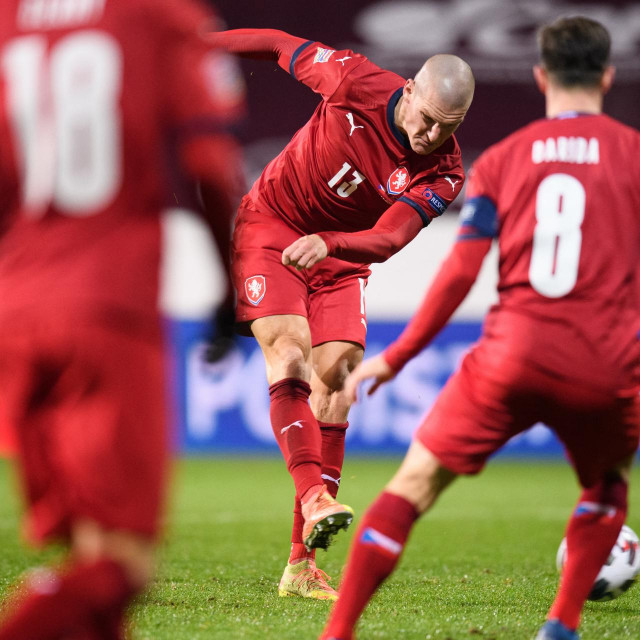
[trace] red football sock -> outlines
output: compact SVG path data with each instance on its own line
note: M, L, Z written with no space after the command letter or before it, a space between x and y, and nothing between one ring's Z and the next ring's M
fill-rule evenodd
M609 555L616 541L627 514L627 484L617 476L614 480L606 481L582 492L577 506L568 524L566 535L567 541L567 559L556 598L548 615L548 619L557 619L573 631L578 627L583 606L591 590L596 577Z
M403 498L384 491L369 508L365 514L353 540L343 580L339 589L339 598L334 607L322 637L326 638L335 637L344 640L351 640L357 620L378 587L393 571L402 552L410 531L418 516L416 509L410 502Z
M321 437L322 466L321 467L322 479L327 486L328 491L335 499L339 487L344 454L345 432L349 423L335 424L318 421ZM296 496L294 508L294 514L289 562L306 558L315 559L315 549L307 551L302 540L302 533L304 522L299 498Z
M90 634L87 636L86 640L125 640L126 636L125 616L126 608L126 606L118 606L109 612L99 616L94 617L94 619Z
M112 611L111 613L94 617L91 624L77 634L64 636L65 640L125 640L128 636L126 635L125 616L126 607L120 607L116 610Z
M338 424L319 422L322 444L322 479L327 486L329 493L335 498L337 495L340 484L342 467L344 459L346 430L349 426L349 422Z
M293 523L291 541L292 541L289 559L289 564L302 559L315 559L315 548L308 552L302 540L302 534L304 522L304 519L302 515L300 499L296 496L295 498Z
M288 378L270 385L269 390L271 399L270 414L272 426L276 439L285 459L288 470L294 481L297 495L302 497L312 487L323 484L321 477L321 439L319 427L309 405L310 385L304 381L294 378Z
M92 627L96 618L125 608L135 593L122 567L111 560L102 560L92 564L79 564L71 567L69 573L44 580L36 579L32 580L33 586L17 601L15 609L8 614L0 629L0 640L58 640L75 634L81 637L84 630Z

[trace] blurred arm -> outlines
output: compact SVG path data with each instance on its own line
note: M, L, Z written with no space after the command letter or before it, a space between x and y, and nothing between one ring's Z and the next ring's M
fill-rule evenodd
M189 175L196 180L199 185L202 198L204 220L212 231L227 276L225 299L232 302L233 290L230 278L230 250L232 222L237 205L244 190L244 184L241 166L241 154L239 146L232 136L221 134L216 136L198 137L185 142L182 148L182 162Z
M271 29L237 29L210 34L210 41L216 46L246 58L281 61L281 58L285 58L283 66L288 69L290 58L299 46L303 44L308 40L289 35L282 31Z

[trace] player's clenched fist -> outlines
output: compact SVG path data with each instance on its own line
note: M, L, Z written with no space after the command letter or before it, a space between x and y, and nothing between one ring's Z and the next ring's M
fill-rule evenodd
M328 253L327 246L323 239L319 236L315 234L301 237L290 245L283 251L282 258L283 265L289 265L294 266L297 270L307 269L326 258Z

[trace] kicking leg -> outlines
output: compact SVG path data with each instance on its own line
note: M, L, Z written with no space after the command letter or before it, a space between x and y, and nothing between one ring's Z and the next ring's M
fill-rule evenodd
M331 496L335 498L339 489L344 453L345 434L348 426L347 420L350 404L342 389L347 376L362 359L363 349L359 344L341 341L324 343L312 348L313 370L311 378L311 408L318 421L321 437L321 476ZM297 595L319 599L337 600L337 593L326 581L324 572L317 570L315 563L315 549L308 550L304 544L302 531L304 522L300 500L296 495L289 562L283 574L279 589L280 595Z
M296 315L267 316L254 321L251 328L261 347L266 361L271 401L271 420L274 433L295 484L296 494L301 498L303 522L303 542L309 548L325 548L330 544L332 534L347 528L352 519L352 512L335 501L325 489L321 476L321 439L319 427L309 405L311 369L311 339L306 318Z

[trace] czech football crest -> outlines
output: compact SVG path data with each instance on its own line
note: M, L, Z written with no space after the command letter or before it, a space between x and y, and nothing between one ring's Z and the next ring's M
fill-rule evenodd
M263 298L266 292L266 281L264 275L256 275L250 277L245 280L245 293L250 303L257 306Z
M388 179L387 186L387 192L392 195L399 195L405 190L409 183L410 179L408 171L405 167L397 167L391 174Z

